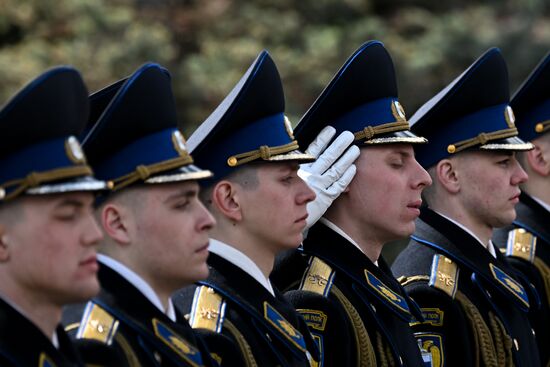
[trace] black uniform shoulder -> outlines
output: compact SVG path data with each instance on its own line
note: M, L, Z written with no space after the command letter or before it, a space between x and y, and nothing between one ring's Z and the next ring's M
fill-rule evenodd
M308 262L310 257L299 250L292 249L292 250L285 251L277 255L272 273L270 275L270 279L272 283L278 289L284 292L291 289L297 289L302 279L304 272L308 266Z

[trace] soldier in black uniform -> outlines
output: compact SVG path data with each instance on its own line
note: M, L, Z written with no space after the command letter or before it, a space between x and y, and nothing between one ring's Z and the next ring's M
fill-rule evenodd
M417 309L394 277L380 254L384 243L411 235L421 201L421 191L431 182L428 174L414 159L413 144L426 143L425 139L411 133L405 114L397 98L397 89L393 61L381 42L372 41L363 45L349 58L298 124L296 135L301 144L309 144L320 129L330 124L338 131L352 131L361 153L356 163L357 173L345 192L330 207L323 218L310 229L300 251L280 257L272 277L276 285L285 290L294 289L287 294L307 322L321 350L323 366L423 366L420 350L409 326L412 316L420 317Z
M83 307L68 308L64 315L64 323L71 332L87 363L103 365L110 363L93 347L98 344L106 345L120 360L109 364L119 366L212 366L213 362L201 339L196 337L190 327L174 308L170 296L175 290L207 276L208 232L215 222L198 198L199 187L197 181L211 176L211 172L197 168L187 150L184 139L177 127L176 111L169 72L158 65L149 63L144 65L129 77L91 96L93 125L83 140L83 146L98 176L113 183L113 191L99 198L96 212L106 236L101 246L99 277L102 292Z
M506 259L491 242L493 229L513 222L516 214L514 208L519 199L519 185L526 181L527 177L515 157L515 152L532 149L532 145L518 138L512 110L509 105L508 75L505 62L499 50L494 48L489 50L456 79L417 111L411 119L411 130L428 138L429 144L417 148L417 159L430 173L434 184L424 192L428 207L422 208L411 242L394 262L392 269L411 297L420 305L424 318L413 323L415 336L424 349L431 353L433 366L539 366L539 360L535 337L528 318L528 310L537 299L529 284L518 277Z
M205 188L201 195L217 221L217 226L211 233L209 264L210 276L196 287L185 289L175 295L176 306L188 313L192 327L205 333L226 335L236 342L244 355L246 366L309 366L311 361L318 359L316 346L303 319L273 286L268 279L276 254L285 249L296 247L300 244L307 217L306 205L316 196L297 175L298 163L312 160L312 156L299 151L290 124L284 115L284 96L281 82L276 66L268 53L263 51L227 97L212 114L189 138L189 147L198 164L215 172L215 179L204 181Z
M493 237L494 242L504 251L510 263L530 280L538 291L541 303L540 307L532 305L530 315L532 325L535 330L542 366L550 366L550 295L550 127L550 63L550 53L539 64L518 90L510 102L516 117L516 125L520 136L524 141L529 141L536 147L532 150L518 155L520 163L529 176L529 180L521 186L522 192L519 202L516 207L517 216L512 225L496 230Z
M91 213L94 197L93 192L106 189L106 183L95 179L76 138L85 126L88 114L87 90L79 73L71 67L57 67L44 73L21 90L0 111L0 233L0 365L4 367L49 366L79 366L83 365L59 323L63 305L87 300L98 293L96 248L103 235Z

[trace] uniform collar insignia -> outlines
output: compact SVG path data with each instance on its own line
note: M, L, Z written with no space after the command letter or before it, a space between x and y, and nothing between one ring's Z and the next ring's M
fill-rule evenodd
M264 318L277 330L281 333L303 352L306 352L306 348L305 341L302 334L289 322L279 313L266 301L264 301Z
M57 367L57 365L49 358L45 352L43 352L40 354L39 361L39 367Z
M498 282L501 285L509 292L521 301L525 305L523 306L529 307L529 303L527 294L525 290L522 285L502 270L496 266L491 263L489 265L491 272L493 276Z
M392 290L381 281L369 271L365 269L365 275L368 285L372 288L384 299L397 308L401 311L410 314L409 306L404 298L400 295Z
M536 249L537 237L529 232L522 228L516 228L516 229L509 231L508 235L506 251L506 255L521 258L532 263L534 262L535 253Z
M200 352L168 327L157 319L155 317L152 321L155 333L156 336L160 339L183 359L193 366L203 366L203 364Z

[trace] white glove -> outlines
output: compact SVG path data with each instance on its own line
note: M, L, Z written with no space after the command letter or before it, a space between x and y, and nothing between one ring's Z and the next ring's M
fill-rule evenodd
M316 194L316 199L307 204L308 217L305 231L318 221L330 206L335 199L344 191L354 177L357 169L353 163L359 157L360 149L355 145L350 146L354 140L354 135L348 131L343 132L329 145L336 132L333 127L328 126L323 129L305 151L318 159L314 162L300 165L298 174Z

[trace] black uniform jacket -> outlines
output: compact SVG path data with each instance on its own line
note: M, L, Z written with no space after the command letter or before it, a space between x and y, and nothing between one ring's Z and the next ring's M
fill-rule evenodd
M319 221L310 229L300 254L296 251L285 258L279 258L272 279L282 289L299 289L287 293L295 307L302 313L319 345L322 353L323 366L353 366L364 365L419 366L423 365L419 347L413 336L409 323L413 314L420 318L419 311L393 276L387 265L381 257L377 266L362 252L346 239Z
M535 331L541 359L543 366L550 366L550 229L550 212L524 192L520 197L520 201L516 206L517 217L511 226L496 230L492 240L506 253L508 260L516 270L523 274L536 289L540 298L540 308L533 304L530 310L530 318Z
M102 263L98 275L102 288L100 294L85 305L66 308L64 313L63 322L87 364L115 366L211 366L212 362L205 346L200 339L195 336L191 328L185 321L176 323L171 320L153 304L136 288L117 272ZM98 347L109 349L110 353L98 352Z
M60 348L58 350L37 326L0 298L0 366L5 367L54 367L83 366L62 327L58 327L56 331Z
M310 366L310 359L319 359L317 349L305 322L287 300L275 289L275 297L251 276L238 267L214 253L210 253L208 260L210 274L207 280L194 287L184 289L174 295L174 303L182 312L190 315L190 324L202 332L210 350L214 353L218 353L219 347L214 339L210 338L207 334L222 334L228 337L238 345L244 359L244 366Z
M516 366L540 366L533 330L528 319L529 305L537 296L527 283L518 278L504 256L497 251L496 259L476 239L458 226L428 208L423 208L410 243L394 262L392 269L409 294L421 307L425 321L414 323L415 335L424 348L432 354L434 366L503 366L512 363Z

